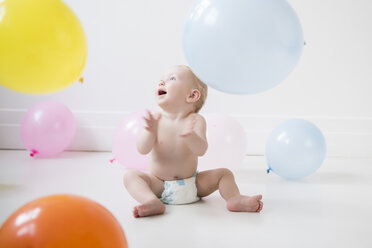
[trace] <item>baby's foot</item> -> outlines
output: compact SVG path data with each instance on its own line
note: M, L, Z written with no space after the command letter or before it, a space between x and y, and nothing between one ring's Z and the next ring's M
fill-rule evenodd
M133 210L133 214L135 218L143 217L147 216L163 214L165 211L165 205L158 199L154 199L141 205L135 206Z
M239 195L231 198L227 201L227 206L228 210L235 212L259 212L263 209L262 195L250 196Z

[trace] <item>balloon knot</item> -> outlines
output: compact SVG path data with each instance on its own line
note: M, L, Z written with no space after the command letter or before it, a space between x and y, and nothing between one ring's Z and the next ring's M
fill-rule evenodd
M271 169L270 167L268 170L267 168L267 174L270 173Z
M84 81L83 77L82 76L81 78L80 76L79 81L82 85Z
M114 158L110 160L110 163L112 163L117 159Z
M33 157L38 154L38 151L33 149L32 148L30 155L32 157Z

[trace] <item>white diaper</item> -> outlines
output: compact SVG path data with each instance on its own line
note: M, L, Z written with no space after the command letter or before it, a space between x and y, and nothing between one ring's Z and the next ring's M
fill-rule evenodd
M196 177L198 173L197 171L192 177L186 179L169 181L165 181L164 184L164 190L160 199L163 203L168 204L186 204L195 202L200 200L200 197L197 196Z

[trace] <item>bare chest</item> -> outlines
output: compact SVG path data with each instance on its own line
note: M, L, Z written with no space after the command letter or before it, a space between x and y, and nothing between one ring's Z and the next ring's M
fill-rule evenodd
M175 123L163 121L164 122L159 122L157 140L151 154L151 164L152 172L160 178L167 180L173 180L177 178L183 178L190 177L195 172L197 164L197 158L188 147L184 138L180 136L184 127L182 122Z
M178 123L178 125L170 123L164 122L159 125L158 130L157 145L158 147L163 149L167 149L168 152L176 150L180 148L185 144L180 136L182 129Z

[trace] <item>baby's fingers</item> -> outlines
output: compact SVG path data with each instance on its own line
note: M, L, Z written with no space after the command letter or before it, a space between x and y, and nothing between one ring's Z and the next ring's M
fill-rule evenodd
M152 128L148 126L144 126L144 127L147 131L151 132Z
M151 117L151 113L147 110L146 109L146 114L141 117L145 120L151 120L152 118Z
M153 129L153 125L152 121L150 121L145 119L144 128L149 131L151 131Z
M153 121L148 119L144 118L145 122L145 126L144 124L145 128L146 126L150 128L153 126Z
M146 111L147 115L147 119L151 120L155 120L153 115L152 115L151 111L147 110Z
M153 117L151 116L144 116L143 118L147 124L153 123L155 121Z

